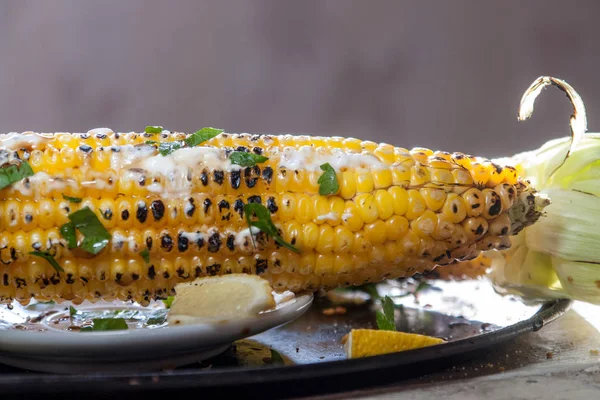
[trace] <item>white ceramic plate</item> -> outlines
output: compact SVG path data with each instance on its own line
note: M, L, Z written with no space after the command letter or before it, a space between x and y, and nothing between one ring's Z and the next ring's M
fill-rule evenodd
M68 330L72 322L68 304L35 304L25 307L14 305L12 310L3 305L0 309L0 363L31 370L56 373L115 372L147 371L167 369L204 360L225 351L234 341L249 337L292 321L307 311L312 303L313 295L309 293L295 296L291 299L279 301L275 308L250 318L184 325L169 325L164 319L167 311L162 302L156 302L147 308L120 302L108 303L84 304L76 306L77 312L73 318L88 318L100 315L126 318L129 329L121 330L85 332Z

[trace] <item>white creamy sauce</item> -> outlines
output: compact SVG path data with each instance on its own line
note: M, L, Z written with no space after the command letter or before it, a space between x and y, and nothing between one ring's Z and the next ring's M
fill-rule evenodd
M95 128L88 131L87 133L90 135L104 134L108 136L113 134L114 133L111 129L102 127L100 128Z
M189 202L189 201L185 204L184 209L184 213L187 215L189 215L192 211L194 209L194 205Z
M200 239L204 239L204 235L200 232L182 232L180 233L181 237L182 237L186 239L190 242L196 242Z
M43 143L47 141L52 137L48 136L45 136L38 133L30 132L16 133L18 132L12 132L5 135L0 135L0 147L5 147L14 150L24 147L29 147L36 148Z
M150 192L155 193L159 193L163 192L163 188L161 184L155 182L147 186L147 190Z
M288 147L284 148L280 154L279 167L295 170L303 169L311 171L321 171L320 166L325 163L329 163L336 171L347 168L365 168L372 169L383 168L383 165L379 159L371 154L364 153L351 153L345 152L341 149L333 149L330 151L326 149L309 146L304 146L299 149Z
M346 212L342 214L342 218L344 221L348 221L346 220L353 217L353 214L348 212Z
M330 213L317 216L316 220L328 220L337 221L339 218L339 214L335 212L330 212Z
M236 234L234 242L236 246L242 248L246 247L252 243L252 239L251 235L254 235L260 232L259 228L253 226L242 230Z

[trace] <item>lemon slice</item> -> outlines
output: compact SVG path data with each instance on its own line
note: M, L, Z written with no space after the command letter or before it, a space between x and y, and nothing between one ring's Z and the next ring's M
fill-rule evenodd
M444 340L434 337L410 333L386 330L364 329L353 329L345 338L344 348L348 358L358 358L398 352L430 346L444 343Z
M228 320L254 316L263 311L274 308L276 304L272 288L267 280L256 275L240 274L229 274L224 276L202 277L190 282L180 283L175 286L176 294L170 308L167 320L169 324L188 324Z

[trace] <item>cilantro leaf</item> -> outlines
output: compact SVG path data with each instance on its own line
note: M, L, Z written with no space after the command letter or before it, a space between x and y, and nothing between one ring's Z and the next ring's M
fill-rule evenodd
M120 330L125 330L129 328L124 318L96 318L92 320L93 324L91 327L85 327L80 330L82 331L97 331Z
M154 134L160 133L163 131L163 127L161 126L146 126L145 130L144 131L145 133Z
M149 254L149 250L146 248L140 252L140 254L146 263L149 263L150 259Z
M61 267L55 259L54 256L46 252L34 251L30 252L29 253L29 254L43 258L48 261L53 268L58 272L64 272L63 268Z
M69 313L70 317L73 317L77 312L77 311L73 306L69 306Z
M260 204L254 203L249 203L245 205L244 210L247 222L250 227L255 227L259 229L274 238L277 243L286 248L295 252L299 253L300 251L292 245L284 241L280 236L276 227L271 219L270 213L266 207ZM252 220L250 219L252 215L256 216L259 220Z
M198 145L219 135L224 130L220 129L217 129L209 127L205 127L196 132L185 139L185 142L189 147L193 147Z
M77 247L77 241L75 227L72 222L69 222L64 224L60 227L59 231L61 235L68 243L68 249L72 249Z
M145 144L151 145L158 146L158 151L162 156L166 156L179 149L185 146L183 141L160 142L151 140L145 142Z
M84 250L92 254L97 254L108 245L111 235L102 224L94 212L89 207L85 207L75 212L71 213L68 217L72 224L77 229L83 234L84 238L80 246Z
M174 296L168 296L166 300L165 298L163 301L166 307L166 308L170 308L174 300Z
M0 189L3 189L11 184L19 181L34 174L32 169L29 163L23 160L19 166L15 165L11 165L6 167L0 168Z
M268 158L257 154L245 152L235 151L230 154L230 161L234 164L246 167L250 167L254 166L259 163L262 163L268 160Z
M62 194L63 199L64 199L70 202L71 203L81 203L82 201L82 199L81 198L68 196L64 194Z
M319 194L322 195L335 194L339 189L339 185L335 171L329 163L324 163L320 167L324 172L318 180L319 185Z
M376 317L377 325L380 330L390 330L395 331L396 329L394 314L394 304L392 300L389 296L385 296L383 300L383 312L377 310Z

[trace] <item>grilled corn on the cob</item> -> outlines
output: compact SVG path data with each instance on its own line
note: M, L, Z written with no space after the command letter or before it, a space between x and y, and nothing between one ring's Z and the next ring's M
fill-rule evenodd
M536 221L547 203L511 166L496 165L488 160L459 153L436 152L423 148L407 149L350 138L220 133L199 144L191 134L161 130L157 133L116 133L108 129L97 129L86 133L20 134L5 135L0 142L0 165L14 167L5 173L9 183L0 192L0 300L14 299L26 304L30 298L78 301L101 299L126 299L144 303L173 294L174 285L200 276L236 273L258 274L269 280L274 288L295 291L325 289L411 275L459 260L475 258L482 250L507 248L510 236ZM276 231L250 225L249 204L261 204ZM90 222L106 229L96 236L72 229ZM16 180L14 165L30 166L33 173ZM76 232L76 243L70 243L65 224ZM73 214L84 209L93 214L80 214L78 226Z

